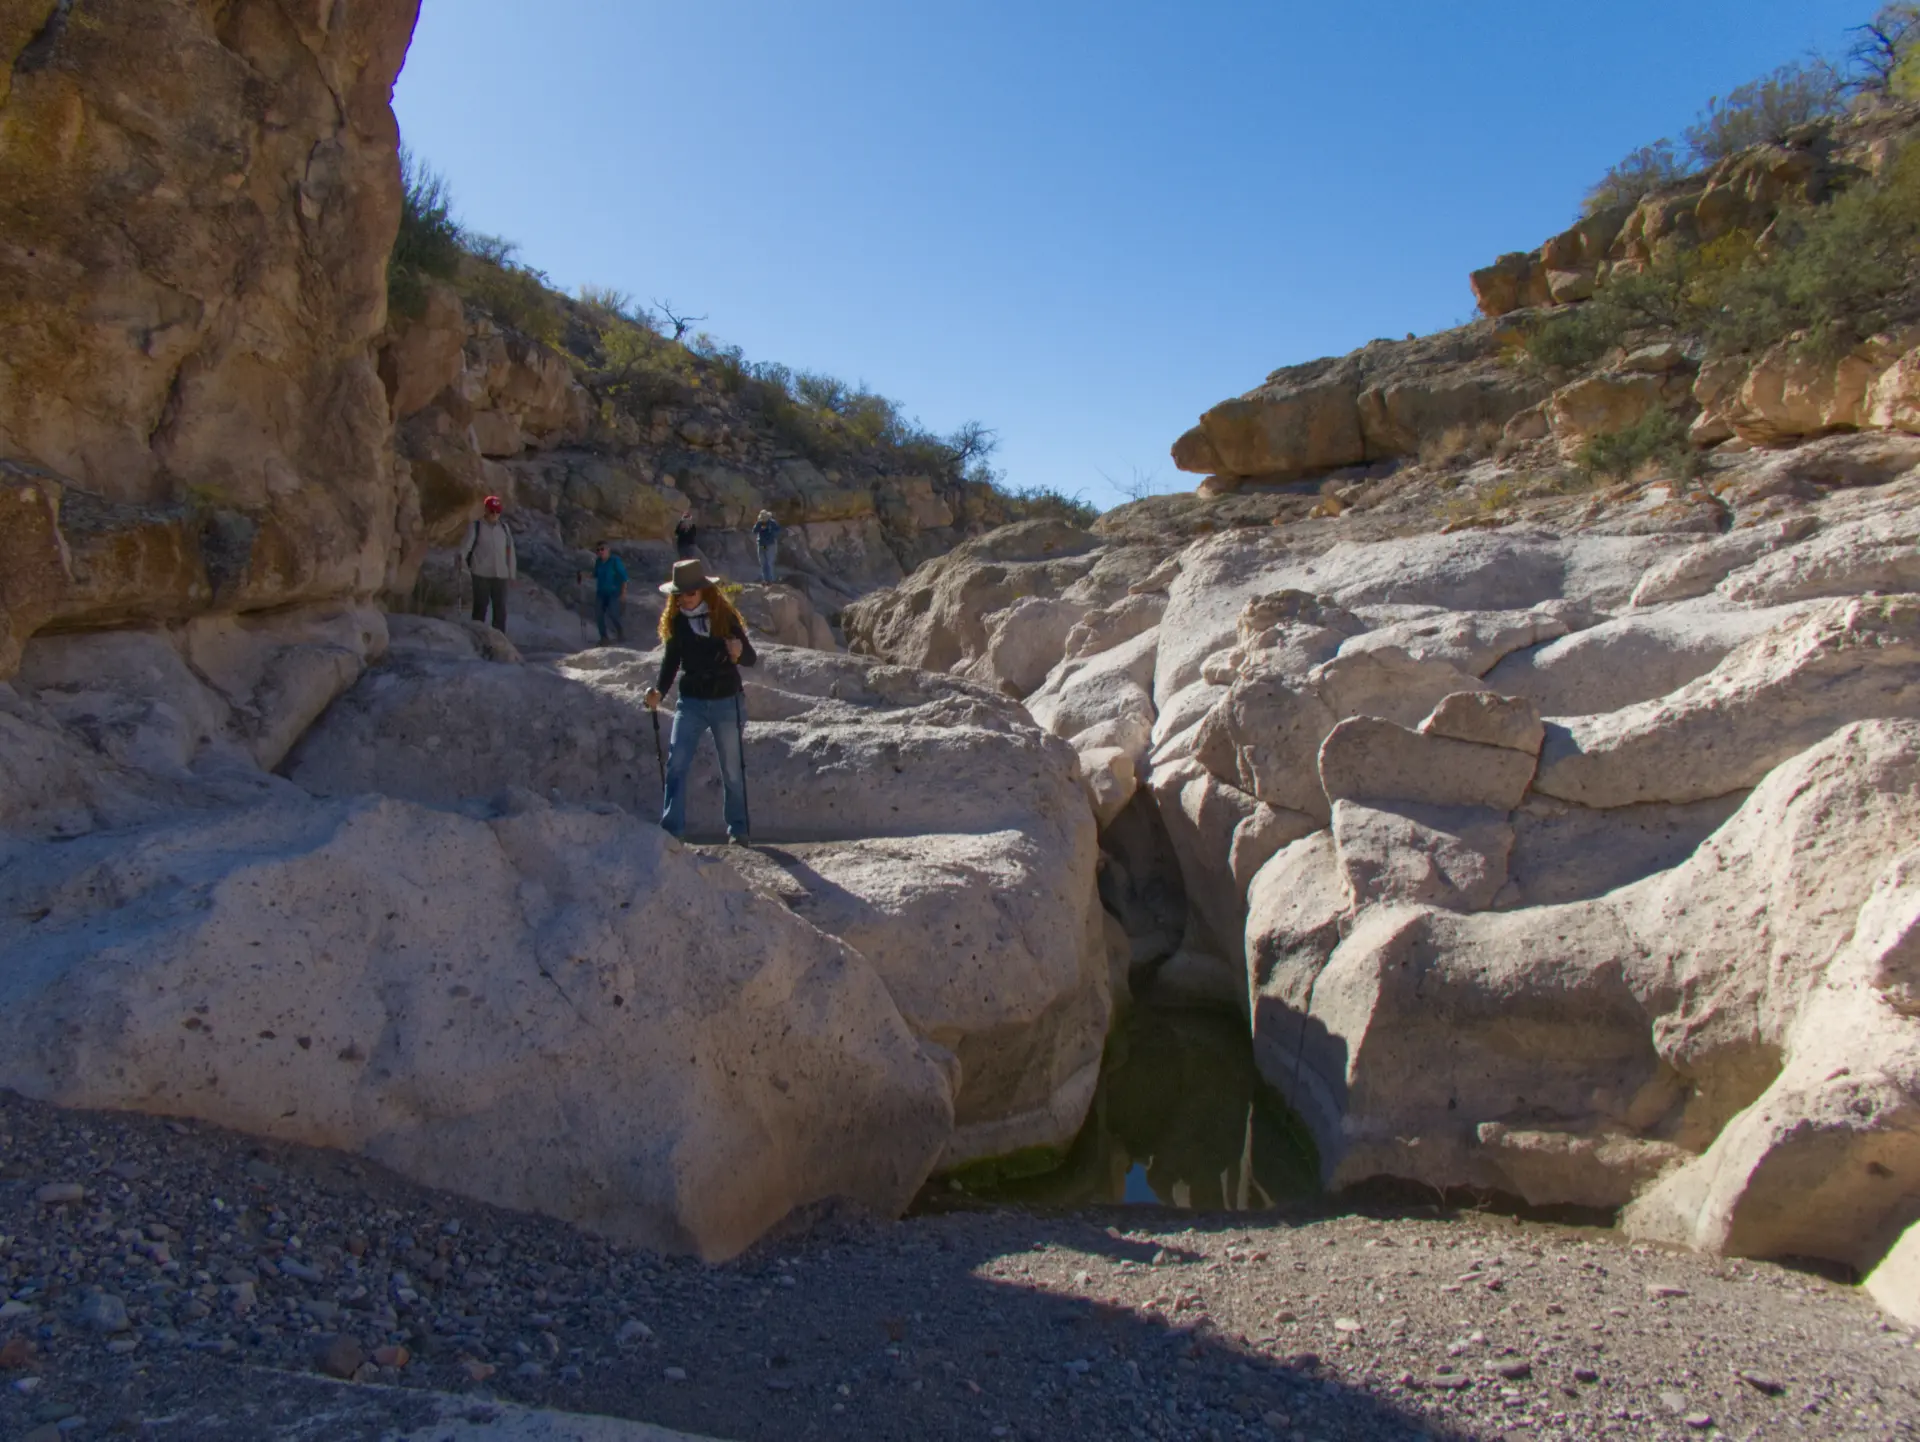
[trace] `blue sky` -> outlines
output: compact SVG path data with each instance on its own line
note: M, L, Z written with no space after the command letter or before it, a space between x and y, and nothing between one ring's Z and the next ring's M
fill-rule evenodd
M1469 318L1468 272L1504 251L1531 248L1570 221L1584 188L1629 149L1684 128L1706 99L1813 48L1840 49L1871 0L1616 0L1604 7L1479 0L1387 0L1372 5L1051 0L697 0L428 0L395 99L405 141L450 180L463 223L519 242L523 257L568 290L598 283L709 315L705 328L750 355L866 382L939 431L976 418L999 431L1008 481L1116 501L1105 480L1157 474L1159 489L1191 485L1167 461L1167 447L1209 404L1256 386L1274 367Z

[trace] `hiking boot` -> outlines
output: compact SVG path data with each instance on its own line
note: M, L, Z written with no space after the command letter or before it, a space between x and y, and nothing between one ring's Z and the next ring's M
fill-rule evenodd
M731 846L745 846L750 845L750 839L744 834L728 834L726 845Z

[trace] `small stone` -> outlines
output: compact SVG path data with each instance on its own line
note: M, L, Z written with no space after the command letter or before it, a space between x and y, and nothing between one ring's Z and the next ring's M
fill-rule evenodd
M120 1180L128 1182L135 1182L144 1178L148 1172L145 1165L135 1160L118 1160L108 1169L111 1175Z
M1574 1369L1573 1374L1575 1380L1580 1383L1589 1384L1597 1383L1599 1379L1599 1373L1591 1368L1581 1367Z
M1364 1324L1356 1319L1343 1317L1335 1319L1333 1325L1336 1331L1347 1334L1357 1333L1364 1330Z
M98 1333L113 1334L128 1330L131 1324L125 1302L119 1297L103 1292L95 1292L85 1298L78 1312L81 1324Z
M460 1366L470 1381L477 1384L485 1382L495 1374L496 1368L491 1364L471 1358L466 1358L461 1361Z
M131 1338L116 1338L105 1343L106 1350L112 1355L127 1355L137 1349L138 1343L137 1339Z
M1766 1396L1772 1397L1780 1395L1786 1390L1785 1384L1777 1379L1767 1375L1750 1371L1742 1371L1737 1374L1740 1380Z
M638 1319L629 1319L623 1323L616 1334L616 1344L624 1346L636 1345L653 1337L652 1329Z
M1687 1400L1684 1394L1678 1391L1670 1389L1664 1389L1659 1392L1659 1397L1663 1405L1669 1410L1675 1412L1685 1412L1687 1405Z
M1456 1391L1463 1390L1471 1386L1471 1379L1464 1374L1454 1373L1438 1374L1432 1378L1430 1385L1443 1390Z
M378 1348L372 1353L372 1361L379 1367L400 1370L408 1366L412 1358L410 1350L402 1345L391 1345Z
M676 1366L669 1366L663 1370L664 1379L673 1382L685 1382L688 1377L686 1369Z
M340 1311L340 1304L330 1299L310 1299L302 1299L300 1310L306 1315L322 1323L331 1323L337 1318Z
M1282 1309L1274 1314L1273 1321L1275 1325L1291 1325L1296 1323L1298 1319L1294 1312Z
M34 1343L24 1337L16 1336L8 1339L4 1344L0 1344L0 1370L17 1371L30 1366L35 1353Z
M1690 1295L1686 1289L1675 1285L1667 1284L1647 1284L1646 1289L1647 1296L1651 1299L1658 1300L1684 1298Z
M537 1379L546 1376L546 1366L539 1362L530 1360L520 1364L515 1370L514 1375L524 1379Z
M316 1269L291 1258L279 1260L277 1267L281 1275L308 1283L319 1283L324 1281L324 1275Z
M1686 1415L1683 1419L1685 1425L1696 1430L1703 1431L1710 1429L1714 1426L1714 1420L1710 1414L1703 1412L1694 1412Z
M1489 1364L1490 1371L1504 1379L1511 1381L1523 1380L1531 1376L1531 1364L1522 1358L1518 1360L1497 1361Z
M336 1334L319 1339L314 1350L315 1365L325 1374L343 1380L350 1380L366 1360L364 1351L355 1339L345 1334Z
M10 1321L15 1319L34 1315L37 1310L32 1304L23 1301L9 1300L0 1306L0 1321Z
M40 1205L58 1205L79 1203L85 1199L86 1191L81 1184L73 1182L56 1182L43 1185L36 1191L35 1198Z

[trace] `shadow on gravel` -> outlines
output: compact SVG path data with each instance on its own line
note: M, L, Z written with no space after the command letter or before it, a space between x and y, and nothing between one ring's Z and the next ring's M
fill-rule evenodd
M209 1439L300 1436L310 1442L370 1440L404 1431L420 1388L465 1395L481 1412L494 1400L627 1417L739 1442L824 1439L1012 1438L1067 1442L1136 1438L1464 1442L1470 1435L1411 1413L1366 1389L1366 1349L1321 1356L1225 1328L1208 1311L1247 1276L1213 1268L1219 1235L1298 1225L1343 1210L1319 1202L1240 1215L1137 1207L1045 1213L970 1205L893 1224L827 1214L718 1267L616 1247L558 1223L423 1189L358 1159L145 1116L61 1111L0 1091L0 1280L13 1307L0 1314L0 1437L179 1436L178 1418ZM343 1336L366 1354L362 1382L387 1384L319 1430L287 1421L306 1384L274 1378L312 1370L325 1341ZM1130 1263L1153 1307L1119 1304L1078 1262ZM42 1201L49 1184L84 1186L83 1201ZM102 1323L95 1303L104 1292L126 1307L119 1322ZM1217 1245L1183 1246L1182 1229ZM405 1347L398 1366L371 1360Z

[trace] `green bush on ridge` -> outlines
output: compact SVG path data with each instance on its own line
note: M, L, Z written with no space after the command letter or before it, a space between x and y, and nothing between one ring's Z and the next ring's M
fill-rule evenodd
M1587 439L1575 459L1578 466L1587 476L1604 476L1617 480L1630 480L1649 464L1657 463L1681 479L1690 479L1699 473L1700 460L1690 444L1685 423L1671 411L1657 408L1628 426Z
M399 235L389 265L389 306L399 316L419 316L430 280L447 281L500 324L569 354L609 420L621 413L644 429L658 406L682 403L703 384L751 409L782 446L821 465L855 462L898 474L917 474L983 488L1015 519L1052 517L1085 526L1099 514L1084 498L1046 487L1008 488L990 460L999 445L993 430L974 420L943 437L904 415L895 402L862 384L852 385L830 375L747 359L739 346L723 344L704 331L681 340L690 322L675 316L671 338L651 310L611 287L583 286L572 302L555 291L547 274L519 261L516 243L465 229L453 218L451 193L445 179L402 148L403 211Z
M1777 218L1762 245L1745 232L1731 232L1704 246L1670 245L1648 269L1614 271L1589 302L1553 311L1532 324L1522 344L1529 362L1551 372L1572 372L1597 364L1617 348L1655 339L1683 339L1714 355L1751 354L1788 339L1814 354L1838 355L1879 331L1920 314L1920 147L1901 152L1878 179L1858 183L1824 205L1791 207Z

